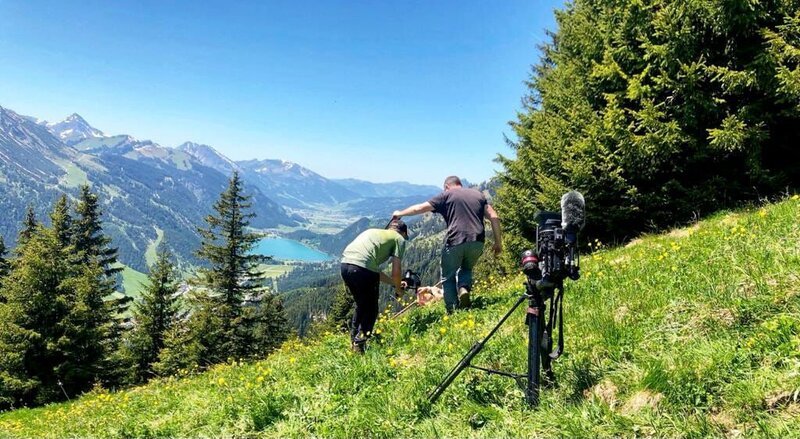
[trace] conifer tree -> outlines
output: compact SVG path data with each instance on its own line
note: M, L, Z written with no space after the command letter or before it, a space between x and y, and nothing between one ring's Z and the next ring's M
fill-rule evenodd
M237 328L240 334L238 338L243 348L240 352L242 357L262 357L281 345L288 337L290 331L287 318L280 299L272 294L264 292L255 298L244 308L241 325Z
M101 218L102 213L97 195L92 192L88 184L81 185L78 203L76 207L76 217L73 223L73 236L75 252L82 263L96 257L99 263L104 269L105 274L110 277L123 269L115 266L117 259L117 249L110 247L111 239L103 233Z
M23 221L23 226L20 231L19 236L17 242L18 247L22 246L35 232L37 228L38 224L33 206L29 205L26 211L26 215Z
M251 205L249 201L251 197L244 194L242 181L237 172L234 172L227 189L213 207L216 214L208 215L205 220L209 227L198 230L203 239L197 255L208 263L208 267L201 269L200 284L210 290L220 294L220 302L230 307L231 317L237 317L241 309L241 304L246 293L261 288L260 281L262 273L257 270L257 264L263 261L263 257L250 253L262 236L259 234L248 231L250 220L256 215L249 211Z
M328 327L335 331L347 329L351 322L354 310L354 300L352 296L343 285L336 285L333 300L327 319Z
M257 268L264 258L251 252L261 238L260 234L249 231L250 219L255 216L250 211L249 197L243 193L243 182L235 171L228 186L214 206L214 213L206 217L207 227L199 230L203 241L196 255L208 263L201 271L196 283L198 289L189 297L193 314L182 328L171 333L166 342L166 349L162 352L157 369L162 373L173 371L175 367L192 363L203 366L224 362L232 358L248 358L266 353L286 338L285 316L279 302L270 296L263 285L263 274Z
M515 253L529 246L535 231L534 212L558 209L560 196L571 187L582 191L586 197L587 215L585 234L605 241L632 238L644 231L667 227L740 203L779 194L800 186L800 132L796 128L800 118L800 20L796 1L737 2L672 0L620 1L574 0L556 13L557 28L542 48L540 61L534 65L523 110L511 125L517 138L509 142L515 157L499 157L504 169L498 194L498 211L509 230L508 249Z
M197 255L209 264L200 271L199 285L210 294L207 300L203 301L204 307L211 306L215 309L206 309L201 312L213 312L220 318L219 339L216 346L208 346L209 350L208 355L216 361L229 356L240 357L247 349L242 332L236 328L242 324L243 302L246 294L251 294L262 288L261 281L262 273L257 270L257 265L264 259L251 251L262 236L247 230L251 219L256 215L248 211L251 206L249 202L250 197L244 194L242 180L235 171L228 186L214 206L215 214L208 215L205 220L209 227L198 230L203 239Z
M56 204L50 215L53 225L50 229L33 223L31 214L26 221L22 242L17 248L11 271L3 284L3 295L6 301L2 305L3 326L0 335L0 379L3 388L1 398L6 405L43 404L85 391L98 381L110 375L109 361L116 348L117 323L113 317L113 310L104 299L113 290L97 257L93 257L81 261L71 256L70 222L69 205L63 196Z
M64 383L64 387L72 390L71 394L87 390L95 383L116 383L120 372L117 355L120 330L116 315L116 309L112 303L105 300L107 296L108 283L104 276L104 268L95 259L71 268L76 271L61 284L71 300L71 305L66 316L60 324L62 335L57 341L58 348L62 351L65 358L63 363L56 366L55 370Z
M160 351L164 348L166 334L170 331L176 322L179 309L176 296L178 285L174 266L171 261L171 254L161 251L155 264L149 273L147 289L142 293L141 301L134 308L133 314L136 327L129 334L126 346L133 364L131 375L131 382L142 382L155 375L153 365L158 359Z
M118 347L122 336L122 328L117 320L127 309L133 299L128 296L115 297L118 273L123 269L117 265L117 249L110 246L112 240L102 231L102 212L97 195L92 192L88 184L81 186L72 223L71 261L76 269L75 274L82 279L75 284L87 288L92 285L93 291L86 290L83 298L91 313L95 313L96 320L89 320L90 327L98 329L91 335L100 337L105 355L102 360L98 378L107 383L114 384L121 379L124 368ZM78 323L86 316L79 314L73 316Z
M26 368L26 358L38 333L24 328L17 323L23 312L20 302L10 302L0 301L0 410L19 407L24 401L23 396L30 395L39 387L40 383L37 379L30 376Z
M63 284L70 271L63 250L51 229L39 227L17 249L17 256L13 262L11 272L4 283L3 326L0 336L0 357L9 360L0 362L0 374L3 378L4 400L14 403L45 403L58 398L61 391L58 386L59 379L66 381L70 390L78 390L73 381L60 373L71 372L63 367L68 360L62 344L64 340L63 322L74 303L73 293Z
M66 195L62 194L59 198L50 215L53 230L61 246L65 248L69 247L72 243L72 234L73 230L72 217L69 210L70 209L69 202Z

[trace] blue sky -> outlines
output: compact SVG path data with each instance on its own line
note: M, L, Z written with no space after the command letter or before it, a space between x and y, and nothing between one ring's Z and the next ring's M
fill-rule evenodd
M455 173L474 182L492 177L496 153L510 153L502 138L512 133L506 123L514 118L526 89L523 83L539 55L536 45L545 39L545 29L554 29L553 9L562 6L559 0L497 1L257 1L253 2L105 1L0 1L0 104L19 112L53 121L76 112L107 134L129 134L173 147L187 140L209 144L235 160L273 158L291 160L333 179L349 177L381 182L399 180L439 185L445 176Z

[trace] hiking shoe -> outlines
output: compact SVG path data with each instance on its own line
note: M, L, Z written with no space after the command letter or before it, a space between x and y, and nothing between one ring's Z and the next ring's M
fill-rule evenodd
M356 342L352 342L351 347L352 351L357 354L362 354L362 356L365 352L366 346L366 341L360 341Z
M459 288L458 296L459 308L464 309L471 307L471 302L470 293L468 289L464 287Z

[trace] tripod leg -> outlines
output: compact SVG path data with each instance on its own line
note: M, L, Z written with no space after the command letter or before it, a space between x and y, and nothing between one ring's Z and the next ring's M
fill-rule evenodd
M544 319L539 319L539 328L540 334L545 334L540 343L541 348L540 352L541 366L541 372L543 376L543 380L545 385L551 384L554 380L554 376L551 365L552 361L550 354L552 352L553 342L552 328L548 328ZM545 311L543 307L541 311Z
M541 355L542 323L544 321L541 307L530 304L528 308L528 329L529 333L528 366L528 376L526 394L526 400L530 406L537 406L539 402L539 375Z
M468 352L450 372L445 378L429 396L429 401L432 405L436 401L452 382L466 367L470 366L471 360L482 350L486 343L497 331L501 326L518 307L522 303L527 299L527 295L522 295L515 304L486 336L483 340L476 342Z

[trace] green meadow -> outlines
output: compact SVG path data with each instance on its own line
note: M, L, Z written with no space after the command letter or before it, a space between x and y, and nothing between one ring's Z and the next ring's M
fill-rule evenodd
M189 436L290 437L798 437L800 432L800 204L796 195L781 202L713 216L694 225L661 235L645 236L619 248L605 248L601 242L592 243L597 250L582 260L583 279L568 283L565 296L566 354L553 364L558 384L543 390L540 408L530 409L515 381L467 369L432 407L425 396L475 342L494 325L522 291L522 276L480 279L473 309L446 316L440 304L412 311L395 321L382 314L375 340L363 356L351 354L346 334L328 333L307 342L292 340L266 359L253 363L231 362L203 372L187 371L143 386L115 392L98 389L67 402L34 409L20 409L0 415L0 437L184 437ZM476 359L475 364L519 372L525 371L526 335L523 310L516 312Z

